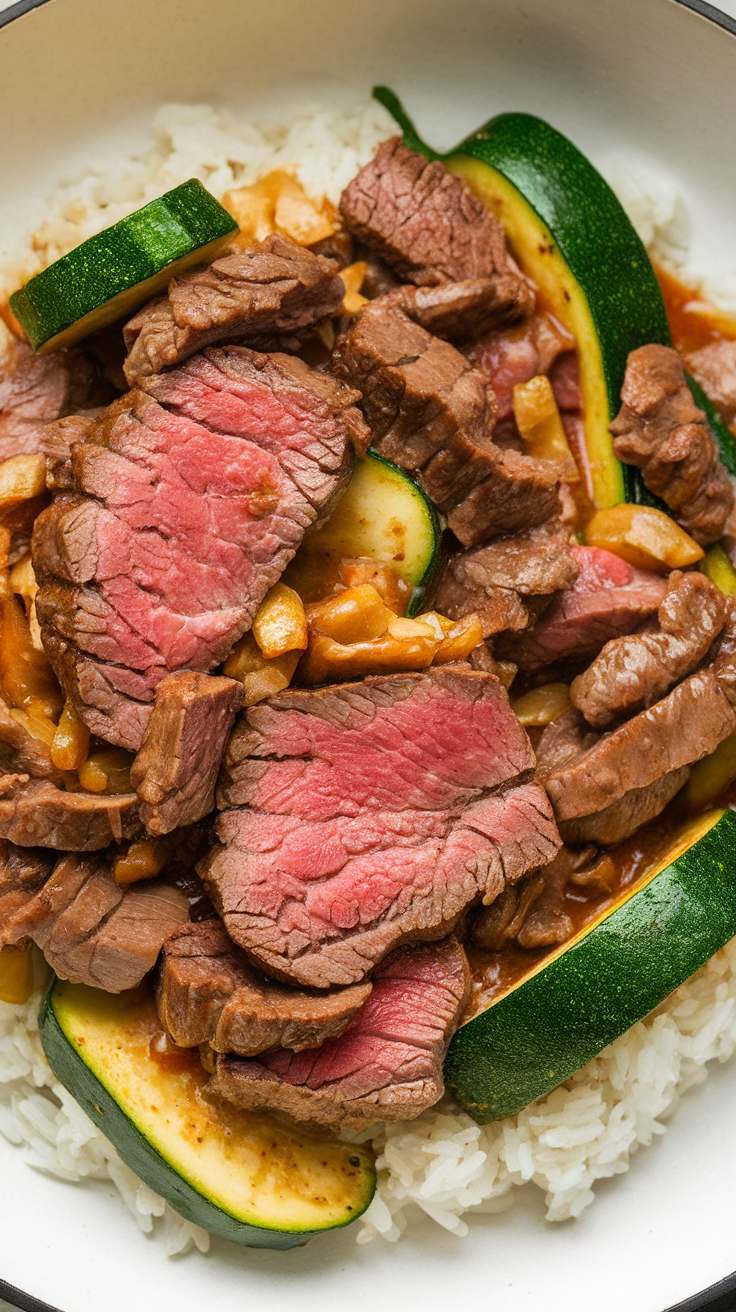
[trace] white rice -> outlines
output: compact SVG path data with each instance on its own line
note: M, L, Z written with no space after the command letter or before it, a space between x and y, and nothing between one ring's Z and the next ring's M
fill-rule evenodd
M464 1213L495 1213L513 1202L514 1187L531 1183L544 1191L549 1221L574 1219L592 1202L594 1181L625 1172L636 1149L660 1134L683 1093L706 1078L710 1060L727 1061L736 1046L736 943L735 939L655 1011L554 1092L509 1120L481 1127L446 1101L413 1122L362 1134L376 1145L380 1175L378 1192L355 1235L360 1244L379 1236L395 1242L411 1224L429 1218L459 1236L467 1233ZM8 291L30 273L163 192L196 175L219 198L230 187L249 184L274 168L293 169L309 193L336 201L343 187L393 129L393 121L373 102L339 114L312 108L286 118L245 122L207 106L166 105L155 116L151 148L110 171L73 179L49 201L48 218L33 237L21 261L0 280ZM143 1231L157 1236L168 1255L209 1248L209 1235L177 1215L121 1161L115 1150L53 1076L41 1049L37 1021L43 988L23 1008L0 1003L0 1132L23 1151L31 1167L68 1181L111 1179ZM672 180L655 178L622 158L612 162L608 175L647 246L668 266L687 271L688 216ZM721 304L730 309L730 289L724 285Z

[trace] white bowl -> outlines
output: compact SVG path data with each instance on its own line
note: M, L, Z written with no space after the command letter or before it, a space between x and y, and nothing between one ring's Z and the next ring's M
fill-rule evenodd
M352 0L23 0L0 15L0 266L18 238L44 218L44 202L56 183L83 165L106 164L144 139L153 110L165 100L216 102L240 109L272 103L350 103L381 81L400 93L427 141L446 149L498 110L537 112L570 136L599 164L623 148L677 179L695 223L694 262L704 269L732 266L736 180L733 155L736 89L736 24L699 5L701 13L670 0ZM109 1185L75 1188L30 1171L19 1153L0 1139L0 1277L67 1312L197 1312L213 1303L270 1312L362 1312L418 1305L429 1312L458 1306L522 1312L657 1312L720 1280L736 1266L732 1179L736 1169L736 1062L713 1072L704 1088L687 1095L662 1140L636 1156L629 1174L597 1187L597 1200L579 1221L556 1227L543 1222L541 1196L520 1197L509 1214L472 1220L469 1238L456 1239L428 1222L395 1247L379 1241L359 1249L351 1229L286 1253L241 1249L215 1241L211 1254L169 1263L138 1230Z

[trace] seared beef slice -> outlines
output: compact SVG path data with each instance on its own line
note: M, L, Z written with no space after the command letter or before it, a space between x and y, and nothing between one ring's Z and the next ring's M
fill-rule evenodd
M408 316L402 288L366 305L353 324L337 342L332 363L333 372L362 392L361 407L373 434L372 444L382 455L413 473L425 491L447 517L448 525L464 545L472 546L495 534L531 527L552 518L559 510L555 464L496 447L491 438L495 409L493 394L482 377L456 348L429 332Z
M111 795L81 791L69 792L53 783L50 779L31 778L26 774L0 776L0 837L24 847L46 847L64 851L97 851L123 839L131 839L140 835L142 828L138 812L138 800L134 793Z
M653 705L675 683L693 670L704 658L725 623L726 607L724 595L703 575L676 571L670 575L667 591L658 609L660 631L622 637L609 642L585 672L572 681L570 693L572 702L583 714L589 724L597 728L604 728L627 715Z
M545 782L565 842L615 843L661 812L687 779L690 765L715 749L736 727L736 613L732 605L702 575L673 572L658 612L661 630L610 641L587 671L574 680L570 690L574 706L546 729L538 745L538 776ZM663 697L669 687L701 662L717 639L719 652L710 665L697 669ZM596 731L637 710L633 718L604 735Z
M493 675L447 668L421 673L368 678L360 682L311 691L289 690L245 712L237 726L226 755L218 801L226 810L216 826L220 844L199 868L231 936L271 975L320 989L362 979L394 946L409 940L439 938L454 926L465 907L482 898L489 903L504 886L552 857L559 843L546 796L536 785L523 782L535 763L528 739L512 712L502 685Z
M129 353L124 367L129 386L146 385L144 380L217 341L239 339L245 340L296 333L339 310L345 293L336 261L324 258L276 234L248 249L230 254L172 280L167 295L147 304L127 323L123 335Z
M460 1019L469 991L469 970L460 944L451 939L442 943L398 948L375 973L372 994L341 1036L298 1054L283 1048L262 1055L257 1061L221 1055L209 1090L242 1108L273 1107L294 1117L329 1125L412 1119L437 1101L443 1094L442 1062L450 1039Z
M213 809L216 781L227 738L242 701L242 683L231 679L214 677L191 671L168 675L157 687L154 711L148 724L141 747L131 768L131 781L141 799L140 816L150 834L161 835L201 819Z
M719 539L735 502L730 480L722 464L704 412L696 406L686 380L682 361L675 350L653 343L631 352L628 358L620 412L611 426L615 452L619 459L640 467L647 487L665 501L678 521L698 543L707 545Z
M36 520L33 547L34 566L40 583L37 606L45 647L64 688L93 732L133 751L140 747L158 683L167 673L186 668L206 671L219 664L252 621L260 601L292 557L306 529L328 511L350 472L350 434L365 427L352 405L356 394L325 375L314 372L295 357L261 355L242 347L212 348L177 371L148 380L149 395L137 390L115 402L93 426L88 440L73 447L74 491L62 496Z
M519 634L505 634L496 647L498 656L514 661L524 672L531 672L557 660L580 657L597 652L609 640L635 631L657 610L666 590L666 581L654 573L637 569L611 552L591 547L573 546L568 552L578 570L578 577L570 587L555 597L534 628Z
M171 933L188 920L188 901L179 891L155 880L126 892L116 884L104 856L82 856L67 854L60 856L49 874L50 863L37 851L19 853L9 842L0 844L0 947L30 937L42 950L50 966L62 978L84 983L115 993L137 986L154 964L162 946Z
M0 322L0 461L21 453L47 453L46 425L79 409L85 409L107 403L114 394L90 356L78 349L56 351L44 356L36 356L28 344L15 340Z
M569 588L575 583L579 571L572 554L570 535L560 525L552 524L516 537L498 538L487 546L452 557L444 568L433 599L436 609L455 620L475 611L482 619L484 637L507 630L518 631L525 629L533 618L536 609L545 605L551 594Z
M380 147L375 157L357 175L343 192L339 206L347 228L362 242L374 251L404 280L423 286L435 286L450 281L481 279L495 283L499 309L498 322L522 318L533 308L533 297L529 286L509 260L503 228L494 214L481 203L464 180L450 173L440 161L432 162L401 144L401 139L395 136Z
M340 1035L371 993L370 981L325 993L296 989L266 978L252 967L245 953L232 942L219 920L213 919L185 926L173 934L165 945L157 991L158 1014L176 1044L189 1048L208 1042L215 1051L251 1056L281 1045L296 1051L320 1045L325 1039Z

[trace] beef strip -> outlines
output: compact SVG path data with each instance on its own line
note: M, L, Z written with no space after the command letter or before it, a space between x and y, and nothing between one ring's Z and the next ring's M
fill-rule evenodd
M736 340L717 340L695 351L686 353L685 362L689 371L718 410L728 425L733 426L736 421Z
M517 537L499 538L486 546L452 557L444 568L434 596L436 610L456 620L472 612L480 614L484 638L505 630L521 631L527 627L534 616L535 607L527 604L527 598L543 598L573 585L578 575L578 569L570 550L570 534L555 521Z
M682 527L702 546L719 540L734 503L734 493L729 477L721 462L704 413L696 406L686 380L682 361L675 350L653 343L629 353L622 393L622 408L609 429L614 436L614 450L620 460L639 466L646 486L665 501Z
M318 1046L327 1039L340 1035L371 993L370 981L326 993L298 990L268 979L253 968L244 952L233 943L219 920L212 919L189 925L174 933L165 945L157 988L158 1015L176 1044L187 1048L207 1043L216 1051L252 1056L277 1046L297 1051Z
M343 1124L359 1127L369 1122L411 1120L438 1101L443 1092L442 1062L450 1040L459 1022L469 994L469 970L463 949L454 939L437 944L398 948L376 972L372 994L341 1036L298 1054L282 1047L261 1056L258 1061L228 1056L218 1056L215 1076L208 1087L211 1094L224 1098L241 1108L272 1108L298 1119L333 1126Z
M539 769L559 821L573 820L611 806L632 789L643 789L666 775L707 755L736 728L736 712L719 682L716 663L692 674L653 706L602 737L591 746L547 773L544 734L538 746Z
M93 429L95 416L86 416L76 415L62 418L43 429L40 444L47 461L47 486L54 491L71 488L73 484L72 457L72 447L75 442L87 442Z
M447 517L448 525L466 547L499 533L512 532L539 524L558 514L557 475L554 464L497 448L490 437L494 414L494 400L482 377L455 347L428 332L408 316L398 293L391 293L367 304L349 329L338 340L332 359L333 372L362 391L361 406L373 435L372 444L383 455L414 474L430 498Z
M345 294L337 263L276 234L255 245L222 257L171 280L167 295L148 303L125 325L124 336L128 354L124 367L129 386L145 386L145 380L217 341L230 340L254 341L274 335L298 333L339 310Z
M467 278L456 282L445 282L437 286L421 286L403 285L386 294L388 299L415 323L430 333L445 339L461 343L473 339L503 318L509 307L503 298L499 304L499 289L495 281L479 278Z
M645 824L658 816L686 783L690 773L690 765L684 765L662 775L643 787L631 789L611 805L589 815L566 821L560 821L559 828L564 841L570 843L594 842L608 846L615 844L630 836Z
M29 345L14 338L0 321L0 462L21 453L45 453L45 426L64 415L105 404L114 397L114 391L106 382L92 358L80 349L56 351L42 356L36 356Z
M654 704L678 681L693 670L705 658L711 645L722 629L726 618L725 597L704 575L674 571L669 577L667 591L658 609L660 631L621 637L608 642L587 670L573 680L570 691L571 700L594 728L606 728L617 720Z
M666 589L666 581L656 574L636 569L612 553L595 548L573 546L569 553L578 568L578 577L573 585L554 599L534 628L517 636L508 633L497 642L497 656L515 662L525 673L531 673L552 662L596 653L611 639L637 630L659 607Z
M0 948L12 942L18 942L22 936L14 933L15 916L22 913L30 898L34 896L47 880L57 858L53 852L40 848L23 848L0 838Z
M149 834L162 835L201 819L213 809L216 783L222 755L236 715L242 704L243 688L239 681L185 670L168 676L157 686L154 709L144 735L142 744L131 769L131 783L140 798L140 816Z
M504 230L498 219L474 194L466 181L450 173L440 161L431 162L402 144L399 136L382 143L376 155L356 176L341 195L340 210L345 224L357 239L376 252L401 279L421 286L434 286L450 281L481 279L494 283L500 322L526 317L535 303L530 286L507 255Z
M124 892L115 882L105 856L60 855L51 871L40 853L19 856L10 843L0 845L0 945L16 943L30 937L43 952L51 968L61 977L116 993L137 986L153 965L166 938L188 919L187 899L177 890L157 880Z
M536 776L543 781L549 776L599 742L601 736L599 732L590 728L581 713L574 706L569 708L546 726L536 746Z
M135 390L109 408L72 452L74 490L63 494L35 522L32 557L39 585L37 608L45 649L63 686L92 732L135 752L140 747L158 684L167 673L182 669L210 670L221 662L252 621L260 601L293 556L306 529L328 513L350 477L350 435L366 428L352 404L357 394L292 357L261 355L242 347L210 348L180 369L148 380L149 395Z
M95 851L106 847L111 843L139 836L142 832L138 811L138 800L135 794L106 795L81 791L72 793L59 788L49 779L30 779L28 774L0 776L0 837L23 847L37 846L70 851Z
M311 691L290 690L252 708L240 718L226 754L217 802L227 809L216 825L220 846L198 867L229 933L258 965L277 978L319 988L357 981L402 941L440 938L454 926L465 907L482 898L488 901L532 866L544 864L556 851L556 833L542 789L525 782L534 762L527 737L511 711L505 691L495 676L450 667L421 673L368 678L361 682Z

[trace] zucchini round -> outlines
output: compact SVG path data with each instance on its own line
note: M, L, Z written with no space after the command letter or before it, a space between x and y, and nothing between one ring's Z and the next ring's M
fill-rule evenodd
M239 229L236 222L197 179L189 180L84 242L46 268L10 297L10 305L36 352L45 353L69 345L124 316L128 316L143 303L165 290L170 279L193 265L213 259Z
M529 973L461 1027L452 1040L445 1063L446 1085L460 1104L479 1123L508 1117L557 1086L658 1005L736 934L736 902L732 871L736 854L736 813L717 809L688 823L673 836L666 853L617 901L569 941L530 968Z
M56 981L47 994L40 1018L40 1036L53 1072L117 1149L122 1159L182 1216L221 1237L246 1246L284 1248L300 1245L317 1233L344 1226L359 1216L369 1204L375 1189L375 1171L370 1151L316 1131L292 1128L263 1113L238 1111L200 1096L207 1079L196 1051L175 1049L160 1055L154 1043L161 1030L152 995L146 987L114 996L86 986Z

